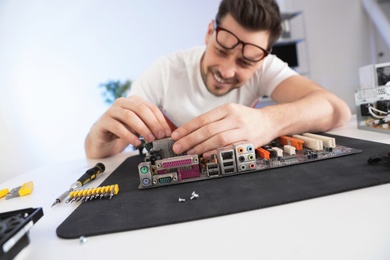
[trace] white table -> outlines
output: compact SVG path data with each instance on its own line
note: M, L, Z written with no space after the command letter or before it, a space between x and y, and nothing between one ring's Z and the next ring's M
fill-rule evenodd
M1 184L0 188L12 188L30 180L34 181L35 186L32 195L8 200L0 199L1 212L16 210L29 207L43 207L44 215L32 228L30 232L31 243L18 255L17 259L154 259L194 259L198 260L211 259L352 259L390 259L390 185L382 185L269 208L197 221L146 229L99 236L87 237L88 241L83 244L77 239L69 240L61 239L56 236L55 230L78 205L72 204L60 204L51 208L53 201L60 194L89 167L93 166L98 161L82 159L76 161L57 163L35 169ZM390 144L390 135L357 129L355 116L346 125L329 133L374 141ZM106 171L91 186L97 186L131 153L124 153L100 161L106 165Z

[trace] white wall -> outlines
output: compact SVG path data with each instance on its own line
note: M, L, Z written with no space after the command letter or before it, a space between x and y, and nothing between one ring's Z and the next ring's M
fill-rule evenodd
M381 35L375 26L373 22L370 22L370 32L374 36L372 44L373 44L373 58L372 63L385 63L390 62L390 46L388 46L384 40L382 35ZM384 14L387 18L388 21L390 21L390 1L378 1L379 4ZM388 32L387 37L389 37L389 33ZM383 29L380 30L383 31Z
M355 113L354 89L359 88L359 79L358 68L371 63L371 57L372 53L370 44L368 19L360 0L295 0L283 0L283 6L285 11L302 11L305 22L307 43L310 68L310 78L319 83L324 87L330 90L347 102L353 113Z
M215 15L220 0L164 0L133 1L111 0L68 0L64 1L36 0L23 1L3 0L0 3L0 86L2 94L0 98L0 145L1 149L0 164L0 182L42 164L60 160L67 160L84 156L83 145L84 138L93 122L101 115L106 108L98 85L111 79L116 80L134 79L157 57L181 48L185 48L203 44L208 23Z
M84 138L93 122L107 109L97 85L110 79L119 80L134 79L156 58L177 49L203 44L208 22L215 16L219 0L140 0L136 1L74 0L58 1L42 0L17 1L13 0L1 0L0 5L0 86L2 94L0 98L0 139L1 155L0 182L29 169L46 163L84 157L83 144ZM371 61L368 52L369 42L366 37L367 21L359 0L279 0L283 11L303 10L305 16L309 52L311 77L347 101L353 110L353 89L357 87L358 81L357 68Z

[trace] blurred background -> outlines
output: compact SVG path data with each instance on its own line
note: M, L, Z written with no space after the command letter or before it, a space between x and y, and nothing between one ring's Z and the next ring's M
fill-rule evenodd
M0 5L0 140L1 153L0 183L24 172L44 164L84 158L84 139L91 126L108 107L102 95L103 89L99 85L110 80L135 80L156 58L177 50L203 44L208 24L217 12L220 0L136 0L132 1L114 0L74 0L60 1L38 0L1 0ZM359 85L358 67L370 64L389 61L389 53L367 15L360 0L278 0L282 12L302 12L291 30L300 33L304 43L301 51L302 63L307 66L308 76L346 101L354 113L354 91Z

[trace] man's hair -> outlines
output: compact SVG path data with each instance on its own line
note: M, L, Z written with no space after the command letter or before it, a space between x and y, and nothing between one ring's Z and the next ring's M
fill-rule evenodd
M255 31L269 31L270 35L268 44L267 48L270 49L280 36L282 30L281 23L281 19L279 7L277 3L273 0L222 0L220 4L218 12L216 16L216 20L217 24L221 23L223 18L228 14L232 15L233 18L242 26L247 29Z

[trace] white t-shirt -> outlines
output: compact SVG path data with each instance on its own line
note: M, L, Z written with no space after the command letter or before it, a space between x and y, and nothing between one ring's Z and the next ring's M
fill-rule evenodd
M263 95L270 96L277 85L285 79L297 73L286 64L274 55L268 55L263 62L262 68L255 72L251 79L242 86L231 91L226 95L217 97L209 92L201 77L200 64L202 56L205 51L205 46L180 51L161 58L154 63L132 84L131 88L130 95L137 95L150 102L160 108L163 112L176 126L180 126L197 116L221 105L229 103L235 103L247 106L253 106Z

